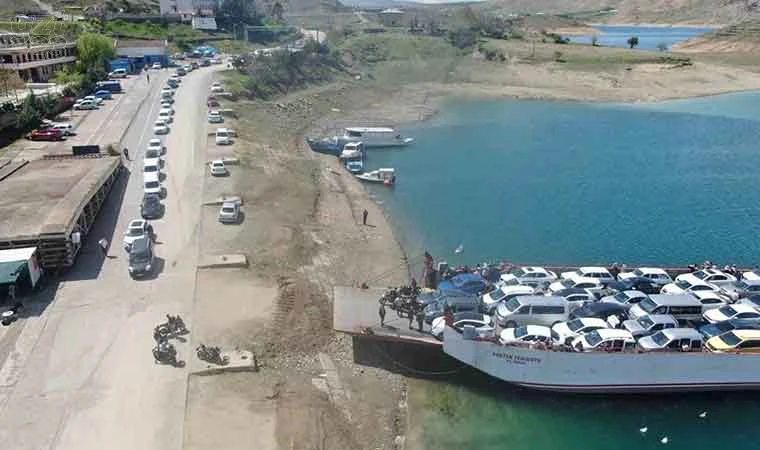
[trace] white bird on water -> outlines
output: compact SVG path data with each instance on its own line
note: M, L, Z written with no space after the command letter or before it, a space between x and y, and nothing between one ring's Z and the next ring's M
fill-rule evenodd
M669 438L666 436L664 437L659 441L663 444L667 444L669 442Z
M457 254L461 254L463 251L464 247L462 243L460 243L458 247L455 249L454 253Z
M647 428L646 426L641 428L638 430L642 433L646 433L648 430L648 426Z
M701 412L698 416L700 418L706 418L707 416L707 411L705 411Z

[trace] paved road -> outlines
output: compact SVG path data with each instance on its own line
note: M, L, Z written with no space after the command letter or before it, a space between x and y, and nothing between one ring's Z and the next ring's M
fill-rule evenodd
M135 281L128 276L126 255L120 244L122 232L129 220L139 217L139 205L142 194L141 159L149 139L153 138L152 125L159 108L158 93L169 73L151 73L152 89L123 140L135 160L127 166L133 171L112 192L75 266L60 284L51 288L54 300L36 316L14 325L20 327L2 339L15 338L14 347L0 370L0 440L4 448L23 449L119 450L181 449L188 370L154 364L151 354L153 325L163 321L165 313L182 314L192 331L191 304L194 294L200 200L203 176L206 133L203 97L210 83L211 71L203 68L186 76L176 96L176 113L171 133L163 138L167 148L164 186L167 190L165 217L153 223L159 239L156 248L158 272L154 279ZM105 260L96 249L96 241L101 236L112 237L111 258ZM189 345L176 342L181 359L191 358Z

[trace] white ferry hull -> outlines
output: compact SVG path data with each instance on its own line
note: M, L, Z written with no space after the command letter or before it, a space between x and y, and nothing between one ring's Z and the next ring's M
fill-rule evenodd
M499 379L525 387L544 390L567 392L598 393L636 393L659 392L735 390L749 390L760 389L760 355L724 353L689 352L619 353L594 352L584 353L534 350L529 348L505 346L490 342L464 339L461 334L447 327L444 333L443 349L445 353L475 368Z
M393 136L370 136L366 135L361 137L344 136L339 139L344 143L353 142L362 142L366 148L377 148L400 147L407 146L414 142L412 138L404 138L398 139Z

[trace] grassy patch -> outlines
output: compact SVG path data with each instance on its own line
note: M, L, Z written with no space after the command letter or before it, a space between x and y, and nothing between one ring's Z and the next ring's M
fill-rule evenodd
M105 24L105 32L112 35L134 38L153 39L169 39L173 40L186 39L201 39L209 36L204 32L193 29L190 25L173 23L154 23L149 21L138 23L127 22L119 20L109 21Z
M463 53L441 37L420 36L398 33L382 33L361 35L349 38L340 44L340 49L346 54L350 54L355 68L368 71L378 82L386 84L394 84L410 82L437 81L445 81L453 68L461 59Z

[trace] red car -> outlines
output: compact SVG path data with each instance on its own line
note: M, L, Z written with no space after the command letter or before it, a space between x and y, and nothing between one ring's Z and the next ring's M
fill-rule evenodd
M56 141L63 140L63 134L60 130L52 128L48 128L46 129L41 129L35 130L29 135L29 139L35 141Z
M212 107L216 107L220 106L220 103L215 99L210 99L207 101L207 105L210 109Z

